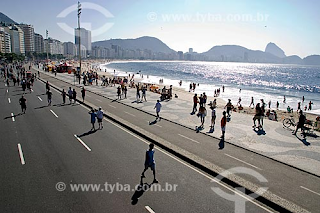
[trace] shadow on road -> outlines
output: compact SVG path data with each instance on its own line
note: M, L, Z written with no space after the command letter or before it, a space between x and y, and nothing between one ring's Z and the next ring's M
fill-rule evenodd
M220 150L224 149L225 143L224 138L221 138L219 144L218 143L219 149Z
M4 120L9 119L13 118L11 117L15 118L19 116L23 115L23 113L19 113L19 114L12 116L8 116L4 118Z
M255 128L252 130L258 134L256 135L266 135L266 131L265 133L264 129L258 128L260 129Z
M132 205L136 205L138 203L139 199L144 193L145 192L149 190L154 183L149 184L147 183L143 183L143 179L141 176L140 181L140 182L138 186L137 186L135 191L131 199L131 203Z
M40 109L45 108L50 106L47 105L43 105L45 106L42 106L34 108L35 109Z
M93 130L91 130L87 132L80 135L76 135L80 138L86 136L87 136L96 132L98 131L96 130L91 131Z

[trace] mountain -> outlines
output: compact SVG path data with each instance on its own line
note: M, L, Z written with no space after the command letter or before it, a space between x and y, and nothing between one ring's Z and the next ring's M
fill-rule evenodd
M133 50L137 50L138 49L143 50L147 49L152 51L153 52L161 52L167 54L173 53L177 52L175 51L170 48L160 40L156 38L152 37L145 36L135 39L113 39L102 41L93 42L91 46L97 46L111 48L111 45L117 45L121 47L123 49Z
M282 59L284 60L282 62L285 64L302 64L304 63L302 59L298 56L296 55L291 55L293 56L289 56Z
M251 50L241 46L235 45L223 45L221 46L216 46L212 47L209 51L202 53L204 55L210 60L220 61L224 61L245 62L250 62L269 63L281 63L281 59L279 57L275 56L272 54L257 50Z
M305 57L303 60L304 64L309 65L320 65L320 55L312 55Z
M271 43L268 43L265 49L266 54L267 53L270 53L280 58L285 58L286 56L283 50L280 48L275 44L270 42Z
M4 14L0 12L0 24L1 22L6 24L8 25L11 24L18 24L10 18Z

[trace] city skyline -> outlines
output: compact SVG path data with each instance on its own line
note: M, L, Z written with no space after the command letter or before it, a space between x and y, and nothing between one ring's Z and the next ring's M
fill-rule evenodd
M239 45L251 49L264 51L265 46L270 42L275 43L285 51L286 55L297 55L303 58L309 55L320 54L320 45L317 39L320 33L319 26L320 16L316 11L320 3L313 1L303 2L298 0L277 2L272 0L266 3L247 0L242 2L230 1L226 3L214 1L213 2L192 0L173 2L165 1L161 3L154 2L125 0L120 2L105 2L96 0L89 2L81 2L83 6L81 17L81 26L93 32L92 42L97 41L119 38L123 39L150 36L158 38L174 50L186 52L191 47L197 52L204 52L217 45ZM27 2L21 2L15 1L1 1L0 6L5 9L1 11L17 22L34 25L35 32L44 36L46 28L49 32L49 36L63 42L74 41L74 35L58 26L58 23L63 23L73 29L77 26L76 11L70 11L65 17L57 16L71 6L76 5L77 1L42 2L34 0ZM27 12L36 7L39 8L36 13ZM24 8L20 13L16 12L19 7ZM50 7L49 13L44 8ZM103 25L104 29L98 31ZM90 9L89 4L94 5ZM109 23L109 27L104 25Z

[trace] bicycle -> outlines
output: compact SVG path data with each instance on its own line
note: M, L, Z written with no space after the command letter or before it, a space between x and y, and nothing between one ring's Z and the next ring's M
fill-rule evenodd
M290 116L290 118L285 118L283 121L283 126L287 128L291 127L291 126L295 127L296 125L296 123L293 117L294 116Z

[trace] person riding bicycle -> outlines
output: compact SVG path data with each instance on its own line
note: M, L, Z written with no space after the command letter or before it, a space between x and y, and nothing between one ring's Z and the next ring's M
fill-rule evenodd
M304 126L306 118L304 114L303 116L303 113L301 109L299 112L299 120L296 126L295 132L294 130L292 134L295 135L296 135L297 132L299 128L300 128L304 138L306 137L305 131L304 130Z

